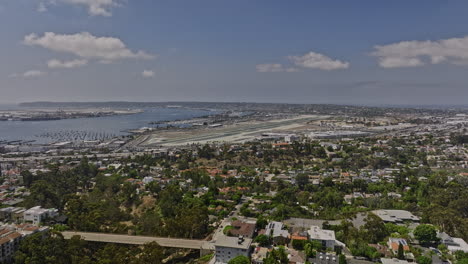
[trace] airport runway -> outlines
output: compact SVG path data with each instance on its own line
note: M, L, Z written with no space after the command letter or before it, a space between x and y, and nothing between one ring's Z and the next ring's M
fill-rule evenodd
M253 139L256 136L260 133L269 131L273 129L279 129L294 125L301 126L307 122L327 118L323 116L309 116L305 117L285 120L278 120L252 124L240 124L236 126L226 127L211 130L207 129L201 132L197 135L188 135L171 138L160 139L156 138L160 135L155 133L141 145L155 145L172 146L211 142L239 142Z

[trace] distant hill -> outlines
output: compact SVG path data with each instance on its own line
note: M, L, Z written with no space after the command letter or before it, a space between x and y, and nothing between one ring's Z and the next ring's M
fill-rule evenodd
M165 107L179 107L197 109L217 109L221 110L266 112L273 113L277 112L286 113L317 114L345 114L350 115L373 116L394 113L425 113L429 114L434 113L468 111L468 106L452 106L430 105L419 106L391 105L370 106L360 105L315 104L297 104L275 103L228 102L137 102L121 101L99 102L57 102L39 101L37 102L26 102L19 104L20 107L39 108L126 108Z

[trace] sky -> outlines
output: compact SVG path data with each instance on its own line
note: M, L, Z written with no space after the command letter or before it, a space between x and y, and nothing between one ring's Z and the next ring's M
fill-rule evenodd
M391 104L413 105L437 104L452 105L468 103L468 1L406 0L313 1L309 0L195 0L0 0L0 103L13 103L29 101L202 101L360 104L376 105Z

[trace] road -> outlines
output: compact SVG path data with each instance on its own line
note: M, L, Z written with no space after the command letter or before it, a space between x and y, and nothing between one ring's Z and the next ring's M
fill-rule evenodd
M136 236L113 234L100 233L80 232L71 232L67 231L62 233L65 239L69 239L76 235L87 241L100 242L125 244L140 245L151 242L157 242L160 246L165 247L175 248L194 249L200 250L206 241L199 240L183 239L168 238L158 237Z
M96 156L98 158L119 158L132 157L138 155L150 154L152 152L128 152L124 153L112 153L102 154L80 155L60 155L56 156L50 155L32 156L26 157L4 158L0 158L0 162L5 162L26 161L45 160L60 159L70 158L73 159L80 159L84 156L89 157L87 158L92 158Z

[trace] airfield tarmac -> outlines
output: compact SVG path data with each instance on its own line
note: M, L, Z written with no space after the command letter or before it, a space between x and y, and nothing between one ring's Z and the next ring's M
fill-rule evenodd
M204 128L187 131L160 131L147 135L142 136L143 138L138 139L140 146L178 146L196 144L201 144L217 142L232 142L232 143L249 141L257 137L262 133L270 132L285 133L297 130L301 130L307 127L307 122L325 119L329 116L307 115L302 115L293 118L267 121L263 122L246 122L214 128Z

